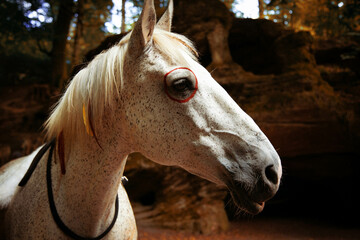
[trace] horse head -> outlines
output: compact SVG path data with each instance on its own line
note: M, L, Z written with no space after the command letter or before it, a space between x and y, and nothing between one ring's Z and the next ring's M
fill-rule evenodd
M264 208L264 202L274 196L278 189L282 171L280 159L276 151L268 139L252 119L234 101L220 85L213 79L208 71L197 62L194 48L190 41L184 37L170 32L173 7L170 0L168 9L157 24L153 1L145 1L143 11L131 34L118 44L126 45L126 49L123 66L122 87L120 92L119 117L119 134L127 139L132 152L139 152L155 162L165 165L177 165L194 174L220 185L228 188L237 206L250 213L259 213Z

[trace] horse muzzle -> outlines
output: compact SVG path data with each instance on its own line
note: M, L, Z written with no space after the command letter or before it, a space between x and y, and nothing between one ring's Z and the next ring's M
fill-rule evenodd
M238 207L246 212L254 215L260 213L264 208L265 202L271 199L277 192L279 188L282 170L280 165L271 164L267 166L254 177L253 183L246 182L246 183L234 179L233 177L227 181L227 187L229 190L233 200Z

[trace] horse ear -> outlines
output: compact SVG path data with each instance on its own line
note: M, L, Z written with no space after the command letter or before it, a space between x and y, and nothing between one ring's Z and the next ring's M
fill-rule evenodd
M152 40L153 32L155 27L156 21L156 14L153 0L145 0L143 9L141 14L138 20L135 25L130 37L128 48L128 52L132 55L136 54L136 57L141 55L146 44Z
M169 0L167 9L162 16L158 22L156 26L159 28L170 32L171 30L172 21L173 15L173 1L171 0Z

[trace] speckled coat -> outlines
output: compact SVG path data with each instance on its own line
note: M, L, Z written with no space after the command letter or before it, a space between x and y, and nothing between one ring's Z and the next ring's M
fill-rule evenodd
M254 122L231 98L226 92L194 58L194 50L186 39L170 32L172 13L172 1L157 25L153 0L146 0L142 13L131 35L107 52L98 57L76 76L47 123L49 133L54 116L65 101L69 102L62 114L56 115L56 119L64 118L57 128L64 132L65 157L66 174L61 173L59 149L55 149L51 166L54 200L62 221L75 233L84 237L95 237L102 233L110 224L114 215L114 204L117 193L120 204L118 218L113 228L103 239L137 239L137 233L134 215L125 190L121 184L121 179L128 153L139 152L156 162L166 165L177 165L192 173L229 189L236 204L245 211L255 214L262 211L265 201L272 197L277 191L282 173L280 159L270 142ZM35 153L29 156L12 161L0 169L0 204L6 208L4 227L2 234L8 239L69 239L66 235L59 229L52 218L48 204L45 173L48 153L44 155L26 186L22 188L16 186L30 164ZM118 79L121 74L120 82L114 83L117 94L110 94L111 104L102 104L93 96L108 94L112 92L103 85L96 89L93 84L98 84L95 74L99 71L90 72L103 62L103 78ZM91 119L95 125L93 134L86 134L82 117L87 109L93 109L93 114L84 119L86 126ZM123 58L118 58L112 53L126 49ZM121 68L109 68L110 62L121 63ZM79 91L91 86L86 94ZM77 122L66 125L72 119ZM91 96L84 100L82 96ZM59 134L54 130L55 138Z

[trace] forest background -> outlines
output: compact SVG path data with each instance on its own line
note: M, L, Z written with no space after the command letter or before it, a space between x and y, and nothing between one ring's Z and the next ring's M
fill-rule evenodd
M112 34L105 25L111 23L111 13L114 3L110 0L31 0L27 1L15 0L7 0L0 2L0 53L1 57L0 64L1 85L28 83L48 83L53 87L63 87L66 83L72 68L81 62L86 52L96 47L107 36ZM360 1L353 0L258 0L259 12L259 17L282 23L288 28L310 31L317 38L329 38L355 32L360 30ZM143 0L121 0L122 9L117 13L121 16L121 28L112 30L119 33L129 31L140 13L143 4ZM225 4L236 16L241 18L244 14L234 7L242 0L222 0ZM161 15L167 5L167 0L155 0L157 15ZM125 5L130 3L133 7L126 10ZM49 71L43 71L45 65Z

